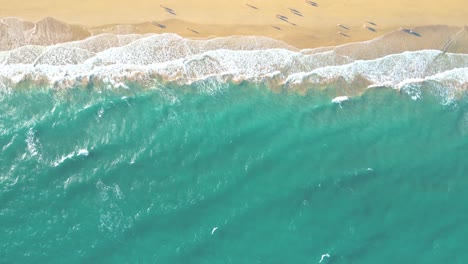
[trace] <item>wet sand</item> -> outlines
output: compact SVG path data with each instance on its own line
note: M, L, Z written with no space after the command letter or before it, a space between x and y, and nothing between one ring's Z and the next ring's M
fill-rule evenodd
M303 1L286 1L277 0L267 1L253 0L247 1L203 0L189 3L181 0L164 1L132 0L115 1L105 0L96 2L87 0L79 2L68 0L58 2L53 0L40 0L32 2L0 0L0 17L14 16L36 22L47 16L51 16L67 23L82 25L95 34L103 32L112 32L121 34L132 33L158 33L169 32L192 38L208 38L220 36L243 35L265 36L284 41L299 48L311 48L323 46L332 46L346 43L372 39L397 29L401 26L409 28L425 25L439 25L464 26L467 22L468 6L462 0L455 0L443 2L418 0L409 2L402 0L390 1L352 0L342 0L333 2L317 1L318 6L313 6ZM277 19L277 14L287 17L287 21ZM168 7L175 12L172 14L160 6ZM295 15L289 8L299 11ZM341 24L349 30L337 25ZM372 27L374 31L364 26ZM373 22L375 26L366 21ZM251 8L248 4L257 8ZM156 25L161 24L164 28Z

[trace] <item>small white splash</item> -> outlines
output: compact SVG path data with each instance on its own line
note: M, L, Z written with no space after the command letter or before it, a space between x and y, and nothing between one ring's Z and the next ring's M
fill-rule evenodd
M77 153L73 152L67 155L63 155L58 161L54 162L54 167L56 167L63 163L65 161L71 159L76 156L87 156L89 155L89 151L86 149L80 149Z
M77 156L87 156L89 155L89 151L86 149L80 149L77 154Z
M9 188L10 187L16 185L18 181L19 177L18 175L12 182L8 183Z
M391 86L391 84L388 84L381 83L377 84L372 84L367 86L368 89L377 88L382 88L387 86Z
M347 96L337 96L339 97L334 97L336 98L332 99L332 103L340 104L339 105L341 109L342 107L341 103L349 100L350 98Z
M213 235L216 231L218 228L219 227L214 227L211 232L211 235Z
M327 253L322 255L320 260L319 263L323 263L322 262L325 258L329 258L331 256Z
M68 187L72 182L72 177L71 177L67 178L67 179L64 183L64 189L67 189Z
M27 148L29 152L32 157L37 156L38 156L38 147L40 147L40 143L38 139L36 137L35 132L32 128L28 131L26 140L27 146Z
M3 145L2 151L4 151L8 149L13 143L16 137L16 136L17 135L13 136L11 140L4 146Z
M333 99L332 100L333 103L341 103L350 99L349 98L348 96L339 96L337 97L336 97Z
M56 167L63 163L65 161L69 159L73 158L74 154L75 153L70 153L70 154L62 156L58 161L54 162L54 167Z
M416 79L408 79L398 84L397 87L398 90L403 92L410 96L413 101L416 101L422 98L422 93L421 88L422 84L422 80Z

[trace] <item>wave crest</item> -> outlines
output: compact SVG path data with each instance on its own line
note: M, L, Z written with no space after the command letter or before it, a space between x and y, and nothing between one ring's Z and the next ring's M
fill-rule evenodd
M130 83L150 88L159 83L173 83L179 85L189 85L203 81L221 83L246 81L266 84L272 88L297 89L335 85L356 90L377 86L388 86L399 89L410 83L425 81L436 82L450 89L458 91L467 89L468 55L442 52L438 50L419 50L387 55L381 58L358 60L336 48L312 52L299 51L279 41L261 37L239 37L219 38L208 40L189 40L174 34L150 35L134 35L118 36L110 34L105 34L83 40L45 47L41 46L26 46L8 51L0 52L0 56L3 66L0 70L0 85L5 92L25 82L57 89L73 87L101 86L107 88L128 88Z

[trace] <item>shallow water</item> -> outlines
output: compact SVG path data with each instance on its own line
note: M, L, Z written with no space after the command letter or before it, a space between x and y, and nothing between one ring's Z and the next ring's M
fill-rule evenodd
M465 96L451 103L425 89L416 97L388 88L371 89L340 104L330 102L334 97L344 95L335 89L310 90L304 95L286 92L276 93L266 88L244 83L210 90L201 86L142 89L135 88L114 90L83 88L60 90L26 88L5 95L0 104L0 224L2 232L0 255L3 263L58 262L90 262L113 263L140 262L175 263L319 263L322 255L328 253L321 263L465 263L468 259L466 250L468 181L468 104Z

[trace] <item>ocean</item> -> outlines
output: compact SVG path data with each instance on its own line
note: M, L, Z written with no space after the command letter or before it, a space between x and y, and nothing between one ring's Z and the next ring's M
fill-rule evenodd
M227 82L223 84L201 81L186 85L165 84L148 87L133 86L111 89L91 85L66 89L52 89L26 84L0 96L0 263L213 263L466 263L468 259L467 243L468 133L468 96L466 90L451 100L428 83L399 90L389 87L361 88L344 101L333 104L334 97L349 95L341 86L333 84L296 91L277 89L253 82Z

